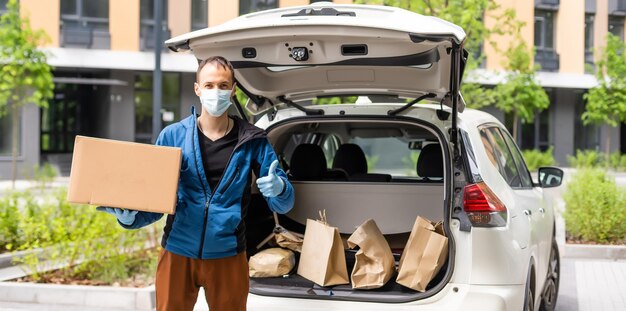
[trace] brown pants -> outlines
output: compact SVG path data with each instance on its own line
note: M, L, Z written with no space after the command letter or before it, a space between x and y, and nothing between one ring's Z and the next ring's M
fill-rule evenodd
M248 265L245 251L233 257L214 259L194 259L174 254L163 249L159 256L156 277L156 297L157 311L180 311L192 310L197 300L199 288L204 287L206 300L211 311L237 311L246 310L247 297L249 288Z

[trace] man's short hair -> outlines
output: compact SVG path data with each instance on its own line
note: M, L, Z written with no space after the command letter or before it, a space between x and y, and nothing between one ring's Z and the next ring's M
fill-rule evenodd
M212 56L200 61L199 62L199 63L196 75L196 81L198 82L198 78L201 71L207 64L212 64L217 67L220 68L225 69L230 71L231 75L231 82L234 83L235 81L234 73L234 69L232 65L228 60L221 56Z

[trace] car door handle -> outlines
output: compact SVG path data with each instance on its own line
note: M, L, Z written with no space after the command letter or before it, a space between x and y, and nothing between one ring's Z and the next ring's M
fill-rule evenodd
M527 209L522 212L527 216L531 216L532 214L531 210Z
M544 212L545 214L545 209L543 208L539 208L539 210L538 211L543 214Z

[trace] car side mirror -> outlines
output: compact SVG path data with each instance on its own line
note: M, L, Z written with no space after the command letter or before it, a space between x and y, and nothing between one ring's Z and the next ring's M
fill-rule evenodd
M554 167L540 167L538 171L538 179L540 184L542 188L548 188L557 187L561 185L564 173L561 169Z

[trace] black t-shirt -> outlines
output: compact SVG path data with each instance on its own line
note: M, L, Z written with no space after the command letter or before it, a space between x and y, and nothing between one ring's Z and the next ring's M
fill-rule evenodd
M236 118L230 118L230 120L233 124L233 128L224 136L214 141L211 140L207 137L199 130L200 150L201 150L202 160L206 176L211 188L212 192L216 191L216 186L226 167L228 161L238 141L238 136L239 126Z

